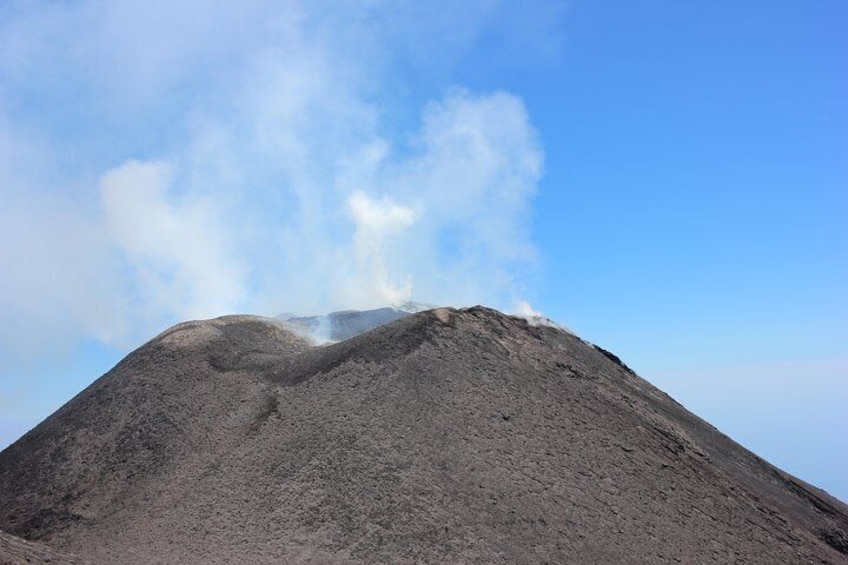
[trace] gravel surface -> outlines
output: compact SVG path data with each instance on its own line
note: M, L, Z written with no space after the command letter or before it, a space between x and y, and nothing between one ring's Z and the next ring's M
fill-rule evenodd
M74 556L57 552L41 544L27 541L0 531L0 565L86 565L86 562Z
M144 345L0 455L0 530L82 557L95 564L450 563L540 564L545 563L848 563L848 508L840 501L774 467L732 441L628 369L613 355L557 328L537 326L483 307L462 310L440 309L415 314L339 343L314 348L273 319L234 316L177 325Z

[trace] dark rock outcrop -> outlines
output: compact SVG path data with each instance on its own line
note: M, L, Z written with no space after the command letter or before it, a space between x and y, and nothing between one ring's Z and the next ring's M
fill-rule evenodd
M274 320L241 316L177 325L140 348L0 455L0 530L100 563L797 563L847 563L848 509L843 503L766 463L713 428L626 368L617 358L565 332L478 307L464 310L438 309L411 315L334 345L315 348Z

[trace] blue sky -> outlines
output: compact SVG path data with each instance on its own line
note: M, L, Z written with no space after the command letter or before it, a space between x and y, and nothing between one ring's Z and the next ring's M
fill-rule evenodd
M508 311L522 301L616 353L645 377L738 441L783 468L848 500L848 414L848 135L847 8L843 2L500 1L432 2L146 2L4 2L0 8L0 200L0 444L6 445L116 363L125 353L175 321L235 312L269 314L374 306L405 299L460 305L482 302Z

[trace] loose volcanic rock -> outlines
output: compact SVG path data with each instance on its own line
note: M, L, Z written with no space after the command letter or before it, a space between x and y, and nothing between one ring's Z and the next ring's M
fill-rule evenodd
M86 565L86 562L74 556L54 551L42 544L26 541L0 531L0 565Z
M617 357L564 331L477 307L461 310L444 308L413 314L335 344L315 348L276 320L239 316L177 325L144 345L0 455L0 529L101 564L210 563L848 563L848 509L842 502L774 467L732 441L628 369Z

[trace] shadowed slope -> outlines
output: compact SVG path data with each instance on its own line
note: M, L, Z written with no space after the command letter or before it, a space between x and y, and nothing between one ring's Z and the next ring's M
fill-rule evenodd
M505 563L579 562L584 563L846 563L846 505L778 470L731 441L625 367L615 356L564 332L477 307L466 310L439 309L410 316L334 345L312 348L271 320L241 316L182 324L144 345L0 456L0 529L103 563L448 562Z

